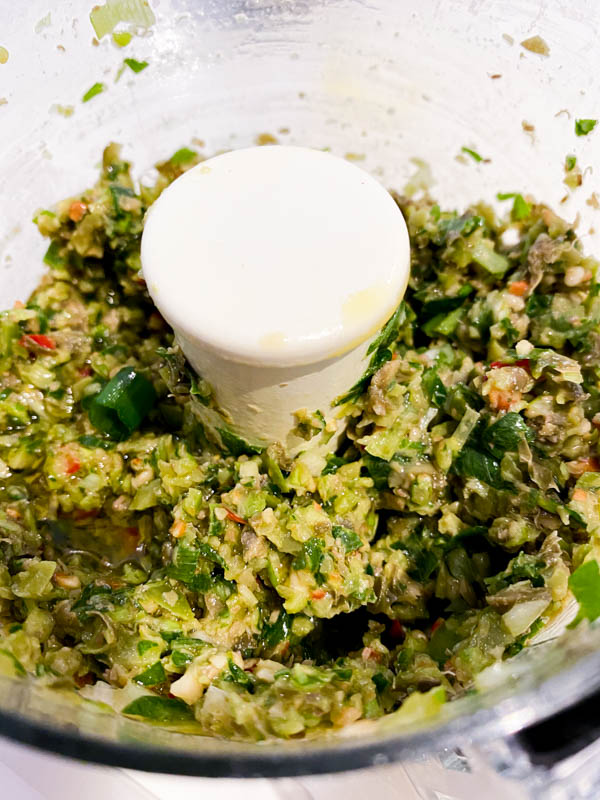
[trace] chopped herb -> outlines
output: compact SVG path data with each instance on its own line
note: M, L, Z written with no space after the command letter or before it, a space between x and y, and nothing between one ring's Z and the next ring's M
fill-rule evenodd
M357 550L363 546L363 543L360 537L353 531L343 526L337 525L332 526L332 534L335 539L339 539L342 543L346 552L351 552Z
M551 305L552 297L549 295L542 295L533 293L527 300L525 309L527 314L531 317L535 317L539 316L549 309Z
M424 371L422 379L423 387L433 405L439 408L443 407L447 397L447 392L445 387L438 375L436 369L432 367Z
M568 172L574 169L576 165L577 160L575 156L573 155L567 155L565 159L565 168Z
M345 459L330 453L326 457L326 466L322 469L321 475L335 474L339 468L347 463Z
M107 450L114 448L114 442L109 441L105 440L93 435L83 435L78 438L78 442L83 446L87 448L101 448Z
M460 289L456 296L452 297L444 297L431 300L426 300L423 304L419 316L428 319L443 313L447 313L463 305L467 297L474 291L474 287L469 284L465 284ZM416 293L417 298L420 293Z
M373 341L367 351L367 355L371 355L371 359L365 372L349 391L335 400L334 407L357 399L364 391L370 379L380 367L392 358L392 350L390 349L398 337L400 329L406 320L407 316L405 304L401 302L395 312L379 334Z
M365 452L362 457L363 464L368 474L373 480L375 489L380 490L387 488L388 484L388 479L390 471L390 464L385 460L372 456Z
M542 618L539 618L531 625L530 630L520 636L510 645L506 649L503 656L510 658L522 651L527 641L531 638L543 628L544 623Z
M288 639L290 634L291 628L292 617L282 609L277 618L273 623L265 622L262 627L261 636L264 645L270 648L276 647L279 643Z
M500 462L492 456L484 452L475 449L471 447L464 447L453 464L453 470L459 475L466 477L473 477L495 488L501 489L506 487L506 482L502 479L500 469Z
M518 330L513 325L508 317L504 317L500 322L501 327L503 328L506 334L506 339L509 346L512 346L521 338Z
M530 442L534 439L534 434L532 430L518 413L514 412L507 412L494 423L486 429L483 435L483 440L493 455L500 459L505 451L516 451L520 441L523 439Z
M137 647L138 655L143 656L148 650L158 646L157 643L149 640L139 640Z
M378 694L380 694L390 685L390 681L381 673L377 673L372 676L372 681L375 685Z
M228 662L229 674L228 678L235 683L248 691L253 694L255 685L255 680L253 676L235 664L231 657L229 657Z
M303 547L307 562L307 563L312 573L317 573L318 571L324 556L323 542L317 537L313 537L304 543Z
M569 627L574 627L583 619L587 619L591 622L600 617L600 570L598 564L594 559L584 563L573 572L569 578L569 587L579 605L578 613Z
M226 568L226 563L222 556L212 547L206 543L202 542L198 542L196 546L199 553L202 557L219 565L224 569Z
M333 669L334 674L339 680L346 681L351 679L353 672L351 668L346 668L338 667Z
M236 433L229 429L223 428L216 428L217 431L221 438L224 448L228 450L233 456L238 457L241 455L257 455L263 452L264 447L250 443L245 439Z
M164 723L173 723L193 720L193 710L182 701L176 698L170 698L151 695L147 695L138 698L130 703L123 709L122 713L131 716L138 716L152 721Z
M133 680L137 683L144 686L154 686L164 682L166 679L166 674L161 661L157 661L141 673L133 677Z

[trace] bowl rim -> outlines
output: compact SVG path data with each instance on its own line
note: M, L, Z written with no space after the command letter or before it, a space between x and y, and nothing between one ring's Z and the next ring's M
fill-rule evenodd
M55 727L10 710L0 709L0 735L25 745L59 755L107 766L167 774L214 778L277 778L336 773L396 763L405 758L441 753L444 749L484 744L514 734L551 717L600 690L600 649L580 657L570 668L559 670L545 680L537 681L522 691L513 692L506 683L486 694L487 702L482 705L477 694L463 700L475 700L472 710L462 713L451 713L450 718L440 724L428 723L415 730L408 727L384 736L333 738L282 746L273 741L248 745L223 739L221 751L196 751L127 742L119 742L81 732L69 723L65 728ZM460 700L448 704L449 710L460 704Z

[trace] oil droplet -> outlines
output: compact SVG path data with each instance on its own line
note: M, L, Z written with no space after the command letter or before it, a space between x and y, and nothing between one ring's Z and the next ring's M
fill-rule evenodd
M1 46L0 47L0 64L4 64L7 63L9 57L9 53L7 49Z
M338 357L353 349L374 336L387 322L402 299L406 285L390 305L387 287L381 285L377 285L348 296L341 309L343 327L359 326L364 317L375 316L376 309L380 309L376 320L369 330L348 343L343 348L331 353L330 358Z
M269 350L280 350L284 348L287 342L287 339L284 333L280 331L270 333L266 334L260 339L259 343L260 347Z
M387 292L386 287L380 285L376 285L350 295L345 301L342 306L342 318L344 326L355 325L360 322L366 317L371 317L378 309L385 308L387 311Z

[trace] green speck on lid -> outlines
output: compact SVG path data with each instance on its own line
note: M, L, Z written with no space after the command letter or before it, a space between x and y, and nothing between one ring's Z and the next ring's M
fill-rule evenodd
M138 73L144 70L148 65L148 61L139 61L133 58L125 58L124 62L134 73Z
M120 32L112 32L112 38L114 43L120 47L125 47L130 43L132 38L132 34L126 31Z
M98 82L91 87L86 91L82 98L82 102L87 102L97 95L101 93L106 90L105 84Z

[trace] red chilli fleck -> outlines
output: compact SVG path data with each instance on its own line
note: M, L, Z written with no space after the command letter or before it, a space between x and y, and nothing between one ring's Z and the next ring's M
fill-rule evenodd
M96 681L94 674L91 671L83 675L74 677L74 681L79 688L81 688L86 685L93 685Z
M80 470L81 466L81 462L76 458L68 457L66 470L66 474L71 475L75 474Z
M245 520L236 514L232 511L228 509L226 509L227 514L227 518L239 524L245 525L246 524L246 520Z
M94 518L99 514L99 509L84 510L82 509L76 509L72 515L73 519L77 521L82 521L87 519Z
M24 334L19 341L19 344L24 347L29 349L32 343L46 350L52 350L56 349L56 344L53 339L43 334Z
M405 630L403 626L399 620L395 619L392 623L389 630L389 634L393 640L399 640L404 639L405 635Z
M431 632L432 634L438 629L443 622L443 618L439 618L432 624L431 628Z
M516 366L524 369L528 372L531 372L529 359L521 359L514 362L509 362L495 361L490 363L490 369L500 368L507 367L512 367Z

